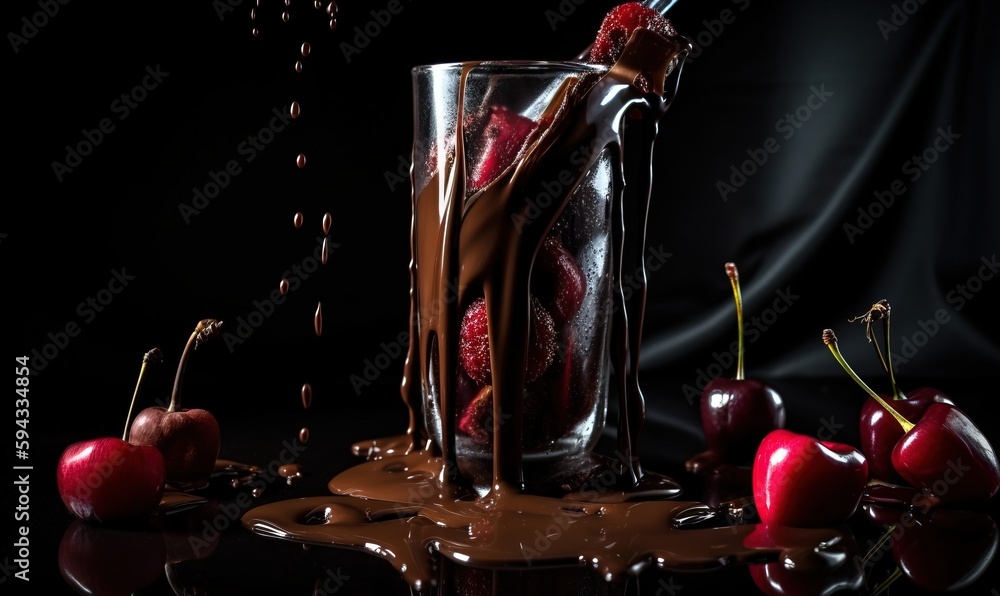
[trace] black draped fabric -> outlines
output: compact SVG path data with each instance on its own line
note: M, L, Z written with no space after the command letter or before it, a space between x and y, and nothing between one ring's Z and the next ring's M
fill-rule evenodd
M696 42L694 57L686 67L681 91L665 124L656 166L656 199L650 215L649 243L672 255L650 277L650 300L642 362L650 369L665 368L692 379L728 348L736 333L733 304L721 263L734 260L740 268L748 327L747 368L764 377L836 374L839 368L819 340L823 328L837 330L844 352L859 373L879 374L878 360L865 345L864 331L846 321L882 298L892 305L892 346L901 376L993 376L1000 357L995 312L1000 206L996 170L999 122L997 115L1000 47L992 32L998 22L996 5L987 2L679 3L676 17Z

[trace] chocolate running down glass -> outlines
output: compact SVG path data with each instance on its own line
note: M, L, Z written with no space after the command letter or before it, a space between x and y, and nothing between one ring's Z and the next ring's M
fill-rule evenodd
M355 443L353 451L367 460L339 473L328 482L329 495L269 503L246 512L241 523L261 535L310 544L349 547L381 556L402 574L414 594L493 593L570 593L623 593L624 584L609 584L652 565L669 572L703 571L738 562L780 561L791 567L833 573L853 569L851 540L833 529L782 529L780 544L750 544L758 528L769 541L766 527L742 523L741 502L713 505L676 499L680 489L672 480L641 469L636 450L644 414L636 367L646 292L623 292L623 273L642 281L651 156L659 122L669 106L689 43L683 37L640 29L633 32L616 64L479 62L423 67L414 70L417 130L414 148L410 345L401 390L410 415L407 433ZM594 444L603 423L612 378L619 402L618 453L598 454ZM572 569L597 575L573 580Z
M443 459L441 482L466 482L479 493L530 490L578 485L594 462L591 453L604 426L612 362L618 373L621 418L618 433L622 477L637 486L643 475L635 452L644 409L636 373L645 289L627 299L622 288L620 271L641 272L653 142L678 80L688 44L638 29L614 67L578 62L466 62L414 68L413 220L411 234L411 338L402 391L410 412L410 451L428 446Z

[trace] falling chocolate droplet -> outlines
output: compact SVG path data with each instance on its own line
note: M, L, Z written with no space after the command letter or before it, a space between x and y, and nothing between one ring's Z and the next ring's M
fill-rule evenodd
M290 115L293 119L299 117L301 109L300 104L296 101L292 101L290 108Z
M308 410L311 405L312 399L312 389L310 383L304 383L301 389L301 396L303 408Z
M286 12L283 12L281 17L283 22L287 23L290 19L290 15L289 12L285 11Z
M336 2L332 1L328 3L326 10L327 14L332 17L335 17L338 11L338 6Z
M318 301L316 310L314 316L314 329L317 336L321 336L322 332L322 303Z
M252 34L254 37L258 37L260 33L258 29L257 28L253 28L252 30Z
M291 4L291 0L284 0L285 7L286 6L290 6Z
M308 42L304 42L301 47L301 53L303 57L308 57L311 52L311 46Z
M294 68L296 73L301 73L303 68L303 66L301 61L296 61Z
M279 284L279 291L282 296L287 295L289 288L289 283L286 278L282 278Z
M308 442L310 435L310 430L306 427L300 428L299 437L299 441L304 444Z
M262 489L258 488L260 487L256 487L251 490L251 493L254 498L259 498L262 493Z
M287 479L286 480L287 484L291 485L296 480L302 477L302 466L294 463L289 463L281 466L278 471L279 475Z
M322 0L314 0L314 8L317 10L322 10L323 8L323 4Z
M329 212L325 212L322 221L322 227L324 235L328 235L332 227L332 214Z
M329 254L329 237L325 237L322 244L321 255L321 263L325 265L327 263Z
M293 223L295 228L301 228L303 224L303 214L300 212L296 212L293 218Z
M306 164L306 157L304 153L301 153L297 156L296 161L296 165L300 168L304 168Z
M334 18L329 21L329 26L331 30L336 30L337 26L337 20Z
M256 10L254 7L250 12L251 20L255 20L256 18Z

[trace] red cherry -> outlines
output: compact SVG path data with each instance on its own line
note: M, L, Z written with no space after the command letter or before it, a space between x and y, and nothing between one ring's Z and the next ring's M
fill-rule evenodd
M920 418L914 422L902 416L896 408L872 390L849 366L840 351L835 333L830 329L824 329L822 339L843 369L898 423L904 434L894 446L891 457L894 469L912 486L926 491L938 505L946 503L983 503L992 498L1000 489L1000 464L993 448L988 439L966 414L950 403L932 402Z
M493 408L492 385L485 385L463 411L458 424L459 430L469 436L478 443L482 445L489 445L493 429L491 423Z
M982 503L991 499L1000 489L1000 468L996 454L988 440L966 414L951 404L943 403L932 403L917 422L898 442L892 452L892 462L897 472L913 486L926 489L935 495L941 503Z
M119 438L107 437L74 443L64 450L57 465L57 486L60 497L69 511L81 519L105 522L113 520L150 514L158 507L164 490L165 476L164 459L158 450L152 447L132 445Z
M543 242L536 259L536 270L532 277L532 289L542 302L550 307L556 327L561 328L575 316L581 307L586 293L586 278L578 262L557 237L549 237Z
M485 298L480 297L473 302L466 311L460 328L459 357L462 367L471 379L482 385L492 384L492 377L490 359L487 312ZM555 340L556 334L552 317L536 298L531 298L531 328L529 334L529 348L527 361L526 380L530 382L539 377L554 361L556 346Z
M890 395L881 394L882 400L891 404L898 414L909 421L921 418L931 403L939 402L952 404L951 400L937 389L925 387L904 394L897 385L890 345L891 304L885 298L874 303L867 312L849 320L865 324L866 337L875 350L879 360L889 377L891 388ZM892 450L904 434L903 426L873 397L869 397L862 406L859 422L860 448L868 460L872 478L904 486L905 481L893 467L891 456ZM881 320L883 330L884 354L873 328L873 322Z
M221 443L219 426L215 418L209 411L202 409L187 409L181 407L181 390L187 362L193 349L202 343L219 335L222 322L211 318L199 321L186 344L179 362L170 402L168 408L156 407L146 408L137 415L129 434L129 442L135 445L147 445L155 447L162 453L166 466L166 477L169 482L206 484L213 470L219 453Z
M700 397L700 411L703 430L708 447L707 451L698 454L686 461L685 468L692 473L704 473L721 465L745 465L750 463L763 437L773 430L784 428L786 416L783 400L773 388L759 380L744 378L744 332L742 300L738 272L734 262L725 263L725 269L733 291L737 316L738 332L736 372L734 378L716 377L706 385Z
M859 420L860 440L859 448L869 461L871 477L896 484L901 484L905 482L892 465L891 455L893 449L904 434L902 427L878 402L869 397L862 406ZM883 396L901 415L910 420L920 419L932 403L953 403L949 399L935 389L929 388L922 388L908 394L905 399L895 399L891 397Z
M763 523L805 528L837 526L847 520L858 507L868 480L868 464L861 452L847 444L821 441L809 436L779 428L768 434L759 445L753 465L752 480L753 495L760 519Z
M162 361L162 354L156 347L144 355L122 438L107 437L73 443L63 451L57 465L57 490L67 509L81 519L101 522L150 514L159 506L165 486L165 461L161 453L153 447L133 445L125 441L133 407L148 366Z
M590 55L590 60L595 63L611 65L617 61L629 38L636 29L646 29L666 37L676 36L677 32L670 21L664 18L660 13L640 2L627 2L613 8L605 16L592 47Z
M469 177L470 189L478 189L484 187L495 179L515 161L530 134L537 126L536 122L502 106L493 106L489 118L482 133L482 146L478 149L482 159L478 166L474 166Z

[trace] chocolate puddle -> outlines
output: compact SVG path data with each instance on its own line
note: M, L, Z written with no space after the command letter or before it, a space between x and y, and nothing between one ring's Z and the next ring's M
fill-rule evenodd
M637 453L645 403L638 382L638 359L646 292L644 284L626 300L621 272L644 271L643 257L651 181L648 169L659 122L669 106L690 44L683 37L667 38L639 29L630 39L619 62L605 72L582 70L559 87L516 161L484 188L468 193L464 135L466 79L476 64L462 64L455 146L439 150L453 156L423 188L413 188L411 235L411 337L400 391L410 417L406 434L355 443L352 452L368 460L339 474L328 483L332 495L277 502L252 509L243 516L242 525L263 536L310 544L360 549L386 558L417 592L436 587L435 554L470 567L501 569L575 565L592 568L609 581L651 566L674 571L711 570L728 564L778 560L802 568L824 561L827 569L843 563L844 536L835 530L783 530L781 546L747 546L743 542L758 526L740 523L734 507L676 500L682 489L673 479L643 470ZM587 451L548 463L523 457L526 372L532 267L542 244L585 177L601 159L609 160L615 191L610 201L612 322L609 343L619 393L618 450L614 459ZM461 458L456 429L457 348L461 313L479 291L485 297L492 369L492 458ZM526 199L530 191L566 172L575 173L560 198L543 207ZM626 150L647 168L645 177L624 172ZM574 162L581 147L593 148L584 167Z

